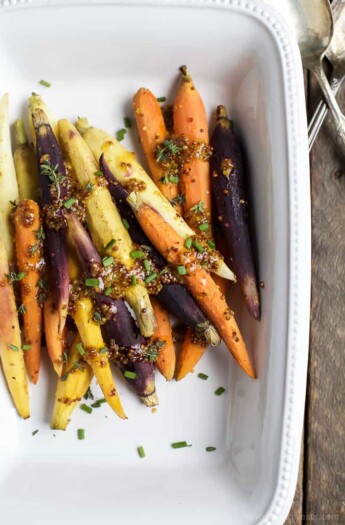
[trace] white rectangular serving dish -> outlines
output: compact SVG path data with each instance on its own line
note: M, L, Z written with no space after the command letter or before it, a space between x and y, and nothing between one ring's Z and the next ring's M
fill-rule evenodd
M204 98L212 124L217 103L226 105L245 138L252 177L260 276L266 287L262 290L262 319L259 324L248 317L240 301L235 299L238 320L259 373L255 382L244 375L223 346L209 351L197 368L210 376L207 382L192 374L179 383L166 383L157 376L160 404L156 415L139 403L118 377L119 388L129 420L123 423L104 405L89 416L77 408L66 433L49 430L56 379L46 358L38 387L31 386L32 417L24 422L17 417L3 380L0 376L0 522L6 524L30 523L55 525L79 523L90 525L97 520L128 525L191 524L238 525L283 523L292 501L297 475L304 406L308 344L310 276L310 212L308 151L302 70L298 50L283 21L259 1L225 0L127 2L86 0L74 1L4 0L0 2L0 93L10 92L12 120L26 112L26 99L33 90L41 93L58 117L88 116L91 122L112 132L122 127L124 116L131 115L131 96L142 85L150 88L159 96L173 97L180 65L187 63ZM179 450L170 449L170 443L185 439L194 446ZM133 128L126 143L138 150L137 136ZM77 428L86 428L86 441L77 441ZM215 396L213 390L222 385L228 389L222 397ZM147 457L140 460L135 449L143 444ZM42 78L53 83L49 90L37 84ZM218 448L213 454L204 452L209 444ZM92 388L101 397L97 385Z

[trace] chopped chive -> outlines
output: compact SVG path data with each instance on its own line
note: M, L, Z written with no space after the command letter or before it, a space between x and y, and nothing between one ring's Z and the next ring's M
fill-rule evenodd
M12 350L18 352L19 352L19 348L16 346L12 344L8 344L7 346Z
M131 118L127 117L124 117L124 124L126 128L131 128L132 126L132 122Z
M143 447L141 446L140 445L137 449L138 453L140 458L145 458L145 451Z
M85 190L87 191L91 191L94 186L95 185L91 182L88 182L85 186Z
M136 379L137 375L135 372L129 371L126 370L124 373L124 377L128 379L134 379L132 380Z
M105 247L105 250L109 250L116 244L116 240L115 239L111 239L107 244Z
M207 242L208 246L212 249L215 249L216 247L215 243L211 240L208 240Z
M215 393L214 391L215 395L219 396L223 394L225 392L225 388L221 387L218 387L215 391Z
M83 405L80 405L80 409L89 414L93 413L92 412L92 408L89 406L85 404L81 404Z
M197 241L195 241L194 240L193 245L197 250L198 251L201 253L205 252L204 251L204 247Z
M122 141L124 138L127 132L128 131L124 128L122 128L116 132L116 140L118 141Z
M173 175L169 177L169 181L175 184L178 184L179 182L179 177L177 176L173 176Z
M193 446L192 445L188 445L186 441L182 441L180 442L176 442L171 444L171 447L175 449L189 447Z
M153 280L157 278L157 274L158 273L154 272L149 275L149 276L145 278L145 282L148 283L152 282Z
M26 272L19 272L17 275L17 280L20 281L26 276Z
M209 228L209 223L207 222L206 222L199 224L199 226L198 227L200 231L207 231Z
M64 207L68 209L70 209L73 205L74 203L75 205L76 200L75 198L72 198L68 199L68 200L64 202Z
M208 452L212 452L216 450L216 447L211 446L207 446L205 450Z
M73 368L77 369L83 372L84 372L84 367L80 364L78 363L80 362L73 361Z
M27 351L31 350L31 345L27 344L23 344L21 347L23 351Z
M151 266L149 261L148 260L144 260L143 263L143 265L146 271L149 271Z
M52 86L52 84L51 83L47 81L42 79L42 80L39 81L39 85L40 84L43 86L48 88Z
M188 249L190 249L192 245L193 241L191 237L190 237L186 239L184 245L185 243L185 247Z
M77 344L76 347L77 350L80 355L84 355L85 354L85 350L82 343L81 342Z
M68 359L68 356L66 352L65 351L63 352L62 361L64 363L66 363Z
M185 266L183 265L179 265L181 266L177 266L177 271L179 275L186 275L187 271Z
M78 429L77 432L78 440L84 440L85 438L85 430L83 429Z
M207 380L209 376L203 373L199 373L198 376L200 379Z
M101 406L102 405L97 402L99 401L94 402L96 403L91 404L91 407L94 408L100 408Z
M110 266L114 261L114 258L111 256L107 256L103 258L102 261L103 266L106 267Z
M130 226L129 225L128 221L124 218L122 218L122 223L124 227L128 230Z
M40 431L37 429L32 432L32 436L34 436Z
M144 252L140 250L133 250L130 252L130 256L134 259L138 259L143 257L144 256Z
M95 312L94 313L93 318L96 322L100 322L102 319L102 318L101 314L97 311Z
M99 279L95 278L87 278L85 281L85 285L88 287L98 287L99 285Z
M100 170L98 170L94 172L94 175L98 177L102 177L103 176L103 172Z
M131 283L134 287L136 285L137 279L136 281L136 277L135 275L131 275Z
M101 404L102 404L107 402L105 398L102 398L96 401Z
M167 98L165 97L158 97L157 100L158 102L163 103L161 102L166 102Z
M100 350L100 354L104 354L108 352L108 348L106 347L102 347Z
M105 295L107 296L111 295L112 291L112 288L111 287L107 287L104 292Z

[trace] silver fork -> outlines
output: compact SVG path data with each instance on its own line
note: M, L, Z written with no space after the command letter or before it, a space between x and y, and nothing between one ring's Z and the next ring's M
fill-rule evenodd
M336 95L345 77L345 2L342 0L333 0L332 7L334 22L334 34L331 42L326 54L327 59L329 60L333 68L330 83L332 91ZM322 98L308 126L308 131L309 151L310 151L324 121L329 109L329 108Z

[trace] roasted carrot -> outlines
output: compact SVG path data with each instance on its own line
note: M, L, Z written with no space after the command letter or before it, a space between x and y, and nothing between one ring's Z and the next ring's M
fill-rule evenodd
M232 312L229 308L221 291L208 272L195 265L195 260L190 258L182 238L178 236L174 230L154 208L143 202L137 192L132 192L128 199L144 231L151 241L171 265L185 265L187 270L184 281L206 315L216 328L235 359L244 371L251 377L255 377L254 369L249 357L245 344ZM190 262L191 268L187 267Z
M188 162L185 163L180 173L180 188L184 196L183 213L185 219L191 228L198 232L198 228L201 222L200 218L210 226L203 232L210 238L212 237L211 226L211 192L210 169L207 154L199 158L193 158ZM189 141L207 145L209 144L209 138L206 111L201 97L195 86L186 66L181 66L182 78L181 84L173 106L174 134L186 137Z
M59 377L61 377L63 365L63 354L66 348L66 327L60 335L58 331L59 325L59 314L57 306L57 302L54 291L50 291L49 295L45 301L44 306L44 325L45 335L48 353L53 365L55 371Z
M42 308L40 298L40 280L42 277L42 265L44 261L42 257L43 237L44 235L40 220L40 212L39 205L30 199L21 200L14 213L15 235L15 242L18 270L26 275L20 281L21 297L22 303L21 310L23 315L24 341L27 348L24 355L29 374L33 382L37 384L40 367L42 321Z
M193 337L193 333L191 329L188 329L185 338L183 342L182 348L178 356L176 366L175 377L177 381L183 379L188 373L192 371L199 361L204 354L207 349L207 345L203 344Z
M170 178L166 179L165 174L165 168L157 162L155 152L156 148L167 140L168 134L161 108L156 98L151 91L145 88L140 88L133 98L133 107L140 139L150 171L152 179L166 198L171 201L177 197L179 193L179 188L178 181L174 182ZM181 213L181 206L177 202L175 208L177 212Z
M65 430L69 424L71 415L89 386L93 377L93 373L91 367L83 360L79 351L81 340L78 334L74 340L68 352L68 358L63 367L63 373L57 384L53 413L50 425L52 429Z
M157 322L157 327L152 337L153 342L160 341L165 343L157 357L156 364L158 369L168 382L173 378L175 367L175 363L176 359L171 326L169 316L167 312L155 297L151 297L151 301Z

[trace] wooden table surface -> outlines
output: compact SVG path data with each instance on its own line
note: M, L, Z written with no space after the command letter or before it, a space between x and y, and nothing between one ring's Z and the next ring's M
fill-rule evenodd
M334 148L331 139L333 127L330 117L321 131L312 151L310 160L311 174L312 220L312 280L310 345L307 396L305 411L305 420L299 478L295 498L286 525L300 525L306 523L330 525L345 524L345 342L345 159L341 159ZM306 75L307 111L311 115L320 97L319 90L310 75ZM345 113L345 85L337 97L342 109Z

